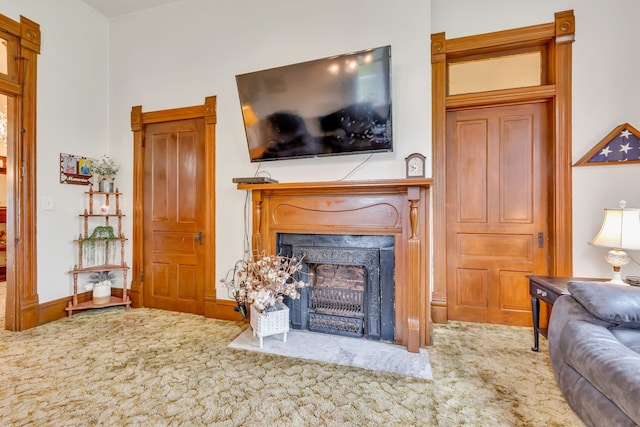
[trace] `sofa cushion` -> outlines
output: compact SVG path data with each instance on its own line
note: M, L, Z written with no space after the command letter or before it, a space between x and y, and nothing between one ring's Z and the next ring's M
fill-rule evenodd
M568 283L568 289L572 296L591 314L601 320L617 324L618 326L622 326L630 328L640 329L640 288L624 285L620 285L602 282L589 282L573 281Z
M615 327L609 329L610 331L620 343L624 345L628 348L640 354L640 329L633 329L622 327Z

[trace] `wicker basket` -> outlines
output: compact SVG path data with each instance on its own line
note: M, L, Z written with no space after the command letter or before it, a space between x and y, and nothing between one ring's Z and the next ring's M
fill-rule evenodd
M283 342L286 342L287 333L289 330L289 309L286 305L279 310L268 312L262 315L252 304L251 309L250 323L253 330L253 336L258 336L260 343L260 348L263 348L263 337L278 334L284 334L283 338Z

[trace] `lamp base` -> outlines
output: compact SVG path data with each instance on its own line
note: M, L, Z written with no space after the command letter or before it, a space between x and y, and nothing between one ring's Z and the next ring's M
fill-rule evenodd
M616 248L609 250L605 256L606 261L612 265L613 269L613 278L608 282L620 285L628 285L622 279L620 271L622 266L626 265L630 259L627 253L620 249Z
M628 286L628 283L624 282L621 276L621 273L619 272L614 272L612 279L608 282L607 283L617 284L620 285L624 285Z

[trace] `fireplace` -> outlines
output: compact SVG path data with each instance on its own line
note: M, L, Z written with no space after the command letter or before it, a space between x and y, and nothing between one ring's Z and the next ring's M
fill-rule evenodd
M290 308L290 321L292 329L307 329L312 331L377 340L395 341L395 269L394 236L307 234L294 234L282 233L277 236L279 253L301 259L303 263L302 280L308 283L308 287L302 289L300 299L286 301Z
M239 184L237 189L252 191L252 250L256 252L277 253L279 240L285 235L344 236L349 241L338 252L337 261L324 260L319 254L330 251L323 246L299 245L309 254L314 275L318 275L317 265L326 264L326 268L338 270L337 266L348 266L355 277L360 267L363 276L370 276L375 269L367 268L363 261L345 262L354 252L348 248L359 247L350 243L352 236L380 236L393 241L393 254L388 256L394 259L393 287L386 291L393 295L393 304L381 304L380 308L365 299L366 287L362 290L363 304L362 313L350 315L347 323L358 323L352 319L362 315L362 335L368 338L389 339L407 347L409 351L418 352L421 347L431 345L428 217L431 179L416 179L255 184ZM348 294L348 299L357 296L339 288L313 290L319 293L313 303L315 308L309 315L319 328L332 322L331 317L317 314L330 314L342 308L326 307L326 303L335 303ZM355 326L346 328L349 334L358 333ZM387 321L387 314L393 319L393 329ZM393 335L387 335L389 328L394 330ZM389 253L381 249L382 257ZM369 248L361 248L366 255ZM360 253L359 258L367 258ZM295 320L301 325L303 320Z

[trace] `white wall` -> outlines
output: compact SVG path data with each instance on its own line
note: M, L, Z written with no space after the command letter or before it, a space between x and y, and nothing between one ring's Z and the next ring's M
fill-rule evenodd
M132 170L130 119L131 106L143 105L143 112L201 104L205 96L216 95L218 104L216 194L217 198L216 263L218 279L243 255L243 208L245 197L230 181L233 177L254 175L256 168L249 160L235 78L239 74L388 44L392 46L392 76L394 153L376 155L349 179L404 178L404 158L413 151L430 155L430 57L429 1L413 0L393 3L386 0L331 0L320 2L241 0L228 1L186 0L168 6L111 20L110 105L111 149L121 154L125 170ZM366 154L340 157L272 162L261 167L280 181L315 181L340 179L365 159ZM227 292L219 288L219 297L225 297Z
M576 161L612 129L625 121L640 129L639 83L633 72L640 66L634 43L640 39L640 29L634 21L640 14L640 4L635 0L604 2L597 0L482 0L407 0L393 4L385 0L330 0L322 2L239 0L189 0L108 21L79 0L0 0L0 13L18 21L21 14L41 24L43 44L38 73L38 291L41 303L71 294L70 269L75 262L75 246L70 242L80 231L78 214L84 207L81 197L84 187L59 184L58 156L61 152L91 156L110 152L122 165L117 184L124 193L125 233L131 236L132 148L129 113L133 105L142 105L144 111L197 105L210 95L218 96L217 155L217 274L218 278L242 255L244 194L236 190L230 178L254 174L257 165L249 163L235 81L236 74L388 44L392 45L395 152L376 155L349 179L403 178L405 155L417 151L431 156L430 34L444 31L449 38L553 21L555 12L574 8L577 23L574 57L573 157ZM604 207L616 207L619 199L627 199L629 206L640 207L640 195L635 189L640 165L574 168L574 274L585 276L609 276L610 269L602 259L604 250L586 245L598 230ZM262 166L280 181L339 180L367 156L357 156L284 161ZM53 196L55 210L41 210L42 197ZM623 274L640 274L640 268L627 266Z
M611 3L598 0L482 0L432 0L432 33L445 32L448 38L458 37L554 21L554 12L573 9L576 20L576 34L573 46L573 130L572 141L574 162L578 160L617 126L627 122L636 128L640 128L640 82L636 75L640 65L636 44L640 37L640 27L636 24L640 13L640 3L635 0L619 0ZM611 268L603 259L606 249L587 245L600 228L604 208L617 208L619 200L626 199L628 207L640 208L640 192L636 186L640 177L640 164L608 166L574 167L573 172L573 197L574 275L586 277L611 277ZM640 267L632 263L622 269L623 276L640 273ZM640 260L640 251L629 251L633 257Z
M59 184L59 154L64 153L88 156L98 156L107 151L108 61L108 20L79 0L2 0L0 4L0 13L20 22L20 14L40 24L42 45L38 61L37 128L37 193L38 197L37 220L37 266L39 299L41 303L70 295L72 291L72 276L67 273L76 263L77 246L71 242L81 231L78 214L84 209L83 200L84 186ZM55 210L42 210L42 197L53 197Z

